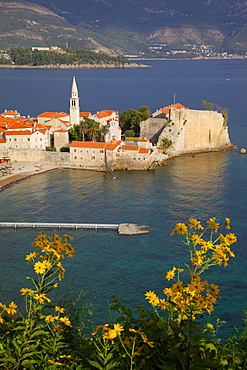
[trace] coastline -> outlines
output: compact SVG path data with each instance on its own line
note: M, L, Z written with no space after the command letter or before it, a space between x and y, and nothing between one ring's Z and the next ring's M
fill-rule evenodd
M17 162L11 163L12 169L12 173L8 174L4 176L0 177L0 191L6 187L12 184L16 183L20 181L39 174L55 170L60 168L60 166L43 162L25 161L21 161Z
M142 64L140 63L131 62L130 64L126 63L121 65L111 64L72 64L68 65L64 64L58 65L42 65L38 66L26 65L15 65L9 64L11 65L0 64L0 69L115 69L136 68L141 68L150 67L152 66Z

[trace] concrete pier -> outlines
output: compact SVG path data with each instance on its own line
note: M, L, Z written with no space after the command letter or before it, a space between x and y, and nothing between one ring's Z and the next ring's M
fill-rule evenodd
M69 223L47 223L25 222L0 222L0 228L16 228L14 229L23 228L33 228L31 229L41 228L45 229L48 228L65 229L63 228L70 229L109 229L118 230L120 235L137 235L147 233L150 231L148 226L132 224L93 224Z

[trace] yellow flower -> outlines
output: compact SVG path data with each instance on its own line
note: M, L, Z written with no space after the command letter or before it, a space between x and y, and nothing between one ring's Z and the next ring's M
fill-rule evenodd
M65 311L65 309L58 306L55 306L55 311L57 312L64 313Z
M201 238L200 237L200 236L194 233L193 235L192 233L191 240L193 241L194 245L199 244L203 244L204 242L205 241Z
M174 235L172 234L177 233L183 235L187 233L188 229L187 225L184 223L177 223L175 228L174 229L171 233L170 235Z
M167 271L166 275L166 279L169 281L175 277L176 268L174 266L173 269L169 271Z
M217 223L215 222L216 218L217 217L212 217L214 218L210 218L207 222L209 227L215 232L217 232L219 228L219 223Z
M37 294L34 296L34 300L35 299L41 304L43 304L46 299L47 302L51 302L51 300L44 294Z
M52 268L52 265L50 261L46 260L45 261L44 259L43 264L47 270L48 270Z
M12 315L16 313L17 312L15 308L17 308L17 305L12 301L6 309L7 313Z
M45 321L48 323L53 322L59 318L56 316L48 315L47 317L46 315Z
M210 291L210 293L214 294L212 295L217 295L218 294L220 290L218 289L218 285L216 285L212 283L212 284L209 285Z
M168 308L168 304L164 299L160 299L159 302L159 306L160 308L165 310L166 309Z
M105 339L115 339L117 337L117 333L112 329L109 328L103 332L102 337Z
M142 337L144 343L148 344L148 346L152 347L150 348L154 347L154 342L149 341L146 336L147 335L143 334Z
M150 304L154 306L160 305L159 304L159 299L156 294L152 291L150 291L144 294L146 297L146 299L148 299Z
M56 361L49 360L47 361L51 364L58 365L64 365L61 363Z
M34 270L36 274L43 274L45 272L46 268L44 264L42 264L44 263L39 261L35 263L34 266Z
M36 257L37 255L38 257L38 253L34 252L30 253L30 254L26 256L26 261L27 259L28 263L32 260L31 259Z
M66 316L59 318L59 321L66 325L67 326L73 327L72 326L72 325L68 317Z
M214 246L212 242L210 241L203 241L203 243L201 243L201 248L205 250L205 251L209 251L208 250L213 248Z
M232 233L228 233L230 234L226 234L226 237L225 235L227 245L230 245L236 242L237 240L236 236Z
M226 225L226 229L230 229L231 228L230 223L230 218L225 218Z
M124 330L123 326L119 324L114 324L114 329L113 329L119 336L120 334L120 332Z
M30 295L35 292L31 289L27 288L21 288L20 291L22 294L23 295Z
M199 293L204 290L204 286L203 282L202 282L199 280L195 280L189 285L189 289L190 293Z
M0 323L1 325L4 321L1 315L0 316Z
M200 220L199 222L196 218L190 218L189 221L190 222L189 226L190 228L199 229L204 229L203 225L202 227Z
M165 288L163 291L165 295L170 296L174 295L173 294L173 292L171 288Z

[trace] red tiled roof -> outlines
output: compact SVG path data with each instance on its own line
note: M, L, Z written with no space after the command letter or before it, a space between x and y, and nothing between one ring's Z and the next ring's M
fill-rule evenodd
M88 117L92 114L90 112L80 112L80 117Z
M0 143L6 143L5 139L1 138L0 139Z
M55 132L64 132L68 133L68 130L63 129L59 129L54 131Z
M170 108L174 108L179 109L179 108L190 109L188 108L183 105L179 103L177 103L172 105L171 105L162 109L160 109L161 112L167 115L168 113L169 115Z
M31 131L23 131L25 130L15 131L7 130L5 133L5 135L9 136L12 135L31 135Z
M112 141L106 144L105 149L108 150L114 150L123 142L120 140L112 140Z
M111 114L115 112L117 115L117 111L111 110L104 110L100 111L101 112L95 114L96 117L100 119L101 118L107 117L112 115Z
M126 150L138 151L139 149L139 147L138 146L130 145L123 145L122 144L121 149Z
M67 113L61 112L45 112L37 116L38 117L56 118L59 118L69 116Z
M0 114L4 116L5 115L20 115L20 113L12 110L9 110Z
M8 125L8 129L12 130L19 129L27 129L28 127L30 128L34 126L30 125L25 125L21 123L17 122L19 121L14 121L16 122L11 123Z
M74 147L89 148L95 148L104 149L104 148L106 144L105 142L93 142L77 141L73 141L70 145L70 147Z
M149 139L148 139L145 137L137 141L140 142L150 142Z
M148 154L149 153L149 149L145 148L140 148L139 151L139 153Z
M122 142L121 140L113 140L108 143L102 142L93 142L73 141L70 145L70 147L74 147L89 148L96 148L100 149L113 150L117 148Z

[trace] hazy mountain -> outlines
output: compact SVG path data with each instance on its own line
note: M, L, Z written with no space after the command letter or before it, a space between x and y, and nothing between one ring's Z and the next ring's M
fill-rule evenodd
M189 49L194 45L209 45L214 51L241 52L247 52L247 1L239 0L93 0L32 0L32 6L30 1L20 2L6 1L0 1L0 46L6 45L9 39L14 37L18 38L18 43L24 46L31 43L49 45L60 42L64 46L67 42L70 48L81 47L86 43L88 48L98 48L99 44L121 53L143 53L149 55L153 46L162 46L162 52L171 49Z

